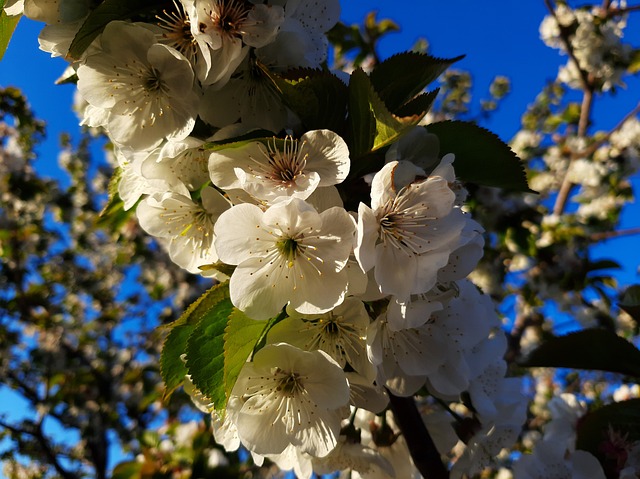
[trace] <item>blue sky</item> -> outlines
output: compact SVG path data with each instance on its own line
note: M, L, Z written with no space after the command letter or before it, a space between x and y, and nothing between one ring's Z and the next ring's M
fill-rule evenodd
M555 76L558 67L567 60L555 50L549 49L539 40L538 27L546 12L543 0L497 0L474 1L466 0L365 0L344 0L342 18L347 23L359 23L368 11L377 9L379 18L391 18L402 27L401 32L391 34L381 45L382 58L409 48L421 37L429 41L431 54L442 57L467 56L454 67L471 71L475 80L474 99L484 96L494 75L506 75L512 80L512 90L488 126L505 140L509 140L519 128L522 113L547 81ZM42 24L22 19L0 65L0 86L19 86L27 96L37 115L48 122L48 138L40 148L36 166L41 173L50 176L60 176L57 166L58 138L62 132L77 132L77 119L70 108L74 91L71 85L54 86L53 82L59 77L67 64L61 59L51 59L48 54L38 50L37 36ZM640 99L640 77L629 80L627 88L614 97L596 101L594 118L596 127L605 130L612 127ZM606 241L593 252L596 257L612 257L623 263L624 268L619 277L623 285L640 281L637 270L640 259L638 236ZM629 206L623 217L623 228L640 226L640 204ZM640 46L640 15L636 14L627 30L627 41ZM640 187L638 179L633 182L637 192Z

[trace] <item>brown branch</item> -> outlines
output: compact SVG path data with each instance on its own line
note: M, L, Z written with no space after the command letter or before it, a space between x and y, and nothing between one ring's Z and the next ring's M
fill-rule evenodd
M572 154L572 157L583 158L591 156L595 151L607 142L614 133L621 129L624 124L630 119L640 113L640 103L639 103L630 111L610 130L601 138L582 151Z
M612 8L611 8L606 11L606 18L622 15L632 12L636 11L640 11L640 5L634 5L632 6Z
M18 428L0 420L0 426L10 431L13 435L20 436L28 435L33 437L37 442L49 462L55 469L58 474L64 479L79 479L79 476L70 471L66 470L60 463L56 454L43 432L41 423L33 424L33 430L22 428ZM21 442L18 437L18 442Z
M449 473L442 461L439 453L431 437L424 424L413 397L402 397L394 396L391 392L387 391L389 397L391 409L398 425L405 439L415 466L425 479L449 479Z
M591 90L592 88L588 73L582 69L578 60L573 50L567 30L559 21L555 10L555 6L553 5L551 0L544 0L546 7L557 23L560 34L560 38L570 58L575 64L579 72L583 90Z
M560 215L563 213L569 198L571 190L574 186L570 179L568 173L574 158L573 156L569 158L569 163L566 170L553 207L553 214ZM577 135L581 138L585 138L590 120L590 116L593 102L593 89L590 87L584 90L583 100L581 106L581 110Z
M589 236L589 240L594 241L599 241L627 236L635 235L640 234L640 227L637 227L624 230L611 231L607 232L595 233Z

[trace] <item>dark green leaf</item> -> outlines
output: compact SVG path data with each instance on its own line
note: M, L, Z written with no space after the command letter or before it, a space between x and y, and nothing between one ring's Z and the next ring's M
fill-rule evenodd
M524 169L521 161L509 146L488 130L471 123L459 121L445 121L428 125L427 130L439 137L440 145L440 154L455 153L454 167L457 177L464 181L481 185L497 187L519 191L531 192L528 186Z
M410 128L416 125L422 118L424 114L401 118L390 112L374 90L368 77L363 70L359 69L352 74L349 86L349 144L352 161L352 173L360 173L363 166L358 164L357 159L371 152L387 146L397 140Z
M640 285L632 285L626 289L619 303L619 307L630 315L636 322L640 322Z
M192 333L205 317L212 314L221 303L229 299L228 282L212 287L187 308L180 318L165 327L170 331L163 345L160 362L161 375L165 384L165 399L169 397L182 383L188 370L181 356L187 352L187 342Z
M429 111L437 95L439 90L435 89L434 91L422 93L403 105L397 110L396 115L400 117L408 117L416 115L423 116Z
M554 337L546 341L529 355L520 365L527 367L557 367L606 371L623 374L640 378L640 351L630 342L612 332L602 329L589 329L558 337Z
M442 59L416 52L404 52L391 57L376 66L371 73L371 83L382 100L390 111L396 113L401 106L412 99L449 67L453 63L463 58L464 56L448 59Z
M229 317L234 308L229 298L219 302L205 313L187 341L186 356L186 367L195 386L207 397L211 399L216 409L224 408L226 404L226 399L224 378L225 362L224 337Z
M146 11L154 9L158 7L158 2L155 0L105 0L93 9L76 34L70 46L67 57L78 60L93 41L104 29L109 22L116 20L126 20Z
M606 472L613 472L606 477L617 477L614 472L618 472L618 465L614 462L616 458L608 454L614 449L612 442L617 438L625 438L625 443L630 444L640 440L640 399L636 398L628 400L610 404L588 413L578 421L577 426L576 448L590 452L599 460Z
M5 0L0 0L0 60L2 59L17 25L22 15L12 16L8 16L4 10Z
M348 97L348 87L338 77L331 73L319 70L299 70L290 73L283 77L272 74L270 76L280 91L287 106L299 116L306 130L325 129L341 132L346 118Z
M587 271L594 271L606 269L621 269L621 265L617 262L613 260L607 259L603 259L588 263Z
M214 402L216 409L221 409L225 407L229 397L240 371L251 354L257 341L261 338L264 330L270 326L271 322L253 320L237 309L234 309L229 318L224 337L224 383L225 401L219 404Z

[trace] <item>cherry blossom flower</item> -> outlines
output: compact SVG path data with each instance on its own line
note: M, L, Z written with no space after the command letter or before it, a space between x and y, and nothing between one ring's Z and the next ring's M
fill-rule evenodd
M180 139L186 138L195 124L199 96L195 89L194 73L187 59L177 51L165 45L155 43L155 35L144 27L124 22L112 21L105 28L100 41L100 49L96 54L89 55L77 71L79 92L92 107L105 110L106 124L89 124L89 126L104 126L115 143L137 149L149 149L160 144L165 137Z
M244 365L231 394L241 400L228 405L228 410L235 418L239 439L248 449L258 454L280 454L290 446L316 457L325 457L336 447L342 418L348 415L349 387L341 367L323 351L303 351L285 343L266 346L255 354L253 361Z
M215 246L222 262L237 266L230 280L230 297L234 305L254 319L264 319L274 316L288 303L297 311L304 314L313 314L327 312L342 302L346 293L348 277L345 267L351 251L355 226L353 220L343 208L335 207L319 213L309 204L296 197L275 204L263 212L258 206L250 204L236 205L221 215L215 226Z
M331 186L342 182L348 174L350 165L348 147L340 136L329 130L314 130L304 134L299 140L288 137L283 140L274 139L266 146L261 142L255 141L240 147L232 147L212 152L209 161L209 173L214 184L223 189L234 188L242 188L257 199L272 203L277 197L297 197L306 200L317 187Z

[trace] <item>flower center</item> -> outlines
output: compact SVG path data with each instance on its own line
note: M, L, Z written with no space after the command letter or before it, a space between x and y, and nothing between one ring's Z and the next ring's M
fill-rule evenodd
M284 147L282 152L275 145L275 141L268 145L268 151L263 153L268 159L268 163L271 171L267 172L266 177L275 183L279 183L283 186L288 187L294 185L297 178L304 174L307 160L308 154L302 152L305 143L299 146L298 141L293 139L291 136L287 136L284 141Z
M280 392L285 396L291 398L296 396L304 391L302 380L299 374L291 372L287 372L278 368L277 372L281 377L279 378L276 390Z
M150 93L153 93L164 90L164 84L160 76L160 72L156 68L152 67L146 72L146 75L143 79L143 86L144 90Z
M182 54L191 62L196 62L197 43L191 31L191 23L181 4L179 4L174 0L174 5L175 9L170 11L163 10L164 17L157 15L158 25L163 31L160 35L161 39L160 41L174 48Z
M291 267L293 266L293 261L297 256L300 251L300 247L298 242L292 238L288 237L282 239L275 244L278 250L283 257L288 260L288 266Z
M217 10L212 10L209 14L215 28L221 36L230 38L239 37L244 33L243 27L248 15L250 9L243 0L219 0Z

